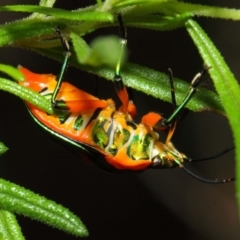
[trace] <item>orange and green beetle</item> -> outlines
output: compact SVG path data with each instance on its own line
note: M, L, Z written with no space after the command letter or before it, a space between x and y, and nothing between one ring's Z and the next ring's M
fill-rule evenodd
M159 138L159 134L153 129L152 122L160 119L160 115L153 113L143 116L141 124L136 124L127 110L116 110L115 104L112 99L105 100L101 100L75 87L67 82L63 82L55 102L61 102L63 108L58 110L58 114L50 115L40 109L29 103L27 105L33 118L45 129L84 150L95 151L102 155L107 164L111 167L119 170L142 170L151 167L169 168L180 164L188 159L185 155L176 150L169 138L166 143L162 143ZM30 71L20 66L19 69L25 77L25 81L19 83L33 90L50 99L55 89L57 82L55 76L50 74L37 74Z
M118 96L122 103L121 107L117 109L114 101L110 99L106 100L99 99L75 87L67 82L63 82L62 77L68 62L70 54L67 42L58 30L57 30L63 45L67 49L59 80L56 76L49 74L36 74L23 67L18 67L25 78L24 82L18 83L37 92L51 101L55 112L52 116L28 102L27 104L29 111L36 122L46 130L52 134L86 153L92 155L92 160L105 169L112 171L140 171L150 168L169 168L180 166L193 176L202 181L213 183L220 183L233 180L234 179L214 180L206 180L193 174L183 165L184 161L192 161L186 155L178 151L171 142L171 138L175 129L176 124L175 117L179 112L187 103L195 92L204 73L196 75L191 84L190 90L182 104L176 107L172 115L167 119L163 119L160 114L151 112L142 117L142 121L138 124L134 122L133 118L136 112L135 106L129 99L128 94L121 77L120 72L120 65L121 55L117 65L114 80ZM119 16L120 29L121 35L121 46L123 50L126 44L125 29ZM157 130L159 128L168 128L168 135L166 141L163 143ZM175 106L175 96L173 92L172 99ZM173 84L170 76L170 82L173 90Z

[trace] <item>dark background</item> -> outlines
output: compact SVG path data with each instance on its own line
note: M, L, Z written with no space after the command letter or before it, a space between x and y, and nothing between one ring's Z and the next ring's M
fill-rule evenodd
M109 174L94 166L85 163L71 153L62 148L47 138L30 117L21 100L7 93L0 92L1 106L0 140L10 148L8 152L1 157L1 177L10 181L16 183L57 202L68 208L81 218L91 233L88 239L112 239L116 240L125 239L158 239L231 240L240 239L240 229L237 217L237 208L235 194L235 183L219 185L206 184L198 181L179 168L168 170L148 170L139 174ZM159 32L128 28L128 47L130 51L130 61L164 72L171 66L175 76L190 81L195 74L202 69L202 61L187 32L184 28L169 32ZM181 151L194 158L199 158L215 154L232 145L232 137L228 122L224 117L205 112L206 113L189 113L179 124L173 139L175 146ZM230 21L198 18L197 20L206 31L223 55L236 77L240 77L239 66L239 35L240 23ZM1 63L16 65L20 64L36 72L57 74L60 68L60 64L29 51L9 48L0 49ZM212 179L229 177L234 175L234 151L227 155L211 161L186 165L194 172L203 177ZM24 217L18 216L19 221L26 239L32 239L36 240L45 239L71 240L76 238L65 233ZM139 117L150 111L158 111L164 113L166 117L171 111L171 105L138 92L134 92L134 97L138 110ZM80 87L88 92L93 92L94 77L79 70L70 67L65 77L70 81L77 80ZM96 1L67 0L69 1L57 1L56 6L69 9L91 5ZM100 81L99 95L104 98L116 97L112 82ZM205 1L205 2L230 7L240 8L239 0ZM24 15L1 13L1 23ZM30 3L35 5L38 1L6 1L1 1L1 5L13 3L18 4ZM108 32L99 29L95 34L89 34L87 40ZM118 34L118 28L108 29L109 34ZM80 79L88 80L81 85ZM86 82L91 83L87 87ZM103 95L107 92L112 94Z

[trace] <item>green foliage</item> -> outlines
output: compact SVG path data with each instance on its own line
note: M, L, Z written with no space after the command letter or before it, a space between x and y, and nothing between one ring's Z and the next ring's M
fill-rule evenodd
M0 6L0 12L22 12L33 13L28 17L17 21L4 24L0 26L0 46L6 46L19 47L32 50L62 62L62 50L59 40L53 40L57 37L53 29L56 25L60 27L63 34L68 40L72 40L75 53L70 59L70 63L76 67L112 81L114 73L112 66L119 47L113 44L112 50L106 54L104 47L107 41L115 41L111 39L98 39L90 46L82 37L97 29L117 25L116 15L121 12L125 25L162 31L167 31L182 27L186 28L199 51L204 63L211 67L210 74L214 82L218 95L205 89L199 91L197 95L188 103L187 108L195 111L210 110L228 117L233 130L236 146L237 168L240 169L240 133L237 126L240 121L239 107L240 103L239 86L224 60L212 42L203 30L191 17L197 16L208 17L240 21L240 10L195 4L174 0L115 0L97 1L96 5L70 11L53 8L54 0L41 0L39 6L25 5ZM63 207L18 186L0 179L0 225L1 239L24 239L13 213L22 214L78 236L87 236L87 231L83 224L71 213ZM125 68L122 72L123 77L126 81L126 85L166 101L171 101L168 76L148 68L131 63L127 63ZM14 94L52 114L52 109L48 101L43 97L5 78L0 78L0 89ZM189 86L184 80L174 79L176 83L177 101L181 103ZM15 80L23 80L21 74L15 69L1 63L0 70ZM8 149L0 142L0 155ZM240 191L240 182L237 181L238 191ZM237 178L240 179L240 173L237 173ZM240 193L237 198L240 204ZM14 200L17 204L12 204Z
M0 143L0 155L1 155L7 151L8 149L1 141Z
M0 178L0 208L11 212L20 214L45 223L56 228L60 229L73 234L77 236L87 236L88 233L85 227L79 219L67 209L58 204L21 187L12 183L6 181ZM0 217L0 221L2 220L2 225L7 218L2 215L2 219Z
M0 212L0 239L9 240L23 240L25 239L17 222L17 220L14 214L8 211L1 209Z

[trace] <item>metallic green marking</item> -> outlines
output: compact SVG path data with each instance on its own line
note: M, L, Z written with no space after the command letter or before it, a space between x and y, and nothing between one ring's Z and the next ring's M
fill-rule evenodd
M150 158L149 154L151 149L150 149L154 140L153 139L152 135L149 133L142 137L139 137L139 135L135 135L133 138L132 142L127 149L127 153L129 157L135 160L141 160L148 159Z
M64 110L69 110L69 108L64 100L55 100L55 104L54 107L55 109Z
M92 134L93 139L95 143L101 147L103 149L107 146L109 141L109 137L108 135L103 128L105 123L109 122L105 119L101 118L99 118L93 129Z
M74 129L78 131L81 129L84 119L83 119L82 115L79 115L76 119L74 123Z
M112 155L116 155L117 151L128 141L130 136L130 132L128 130L124 129L117 129L114 134L113 138L113 142L109 149L109 151Z
M68 112L66 113L62 113L58 115L59 120L61 124L64 124L70 116L72 114Z

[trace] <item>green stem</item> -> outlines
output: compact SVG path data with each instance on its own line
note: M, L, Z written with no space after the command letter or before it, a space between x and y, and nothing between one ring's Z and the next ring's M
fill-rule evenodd
M21 230L20 226L19 226L16 218L14 214L8 211L0 209L0 239L3 240L25 240L25 238L22 233Z
M212 68L209 71L211 77L215 85L217 91L219 95L228 117L230 125L232 129L235 142L236 146L236 156L237 160L236 165L237 190L238 194L237 195L239 205L240 207L240 143L240 133L239 129L240 115L240 89L237 81L227 65L224 60L220 53L216 48L212 42L203 30L195 21L189 20L186 24L187 29L194 42L198 49L200 54L204 60L205 64Z

